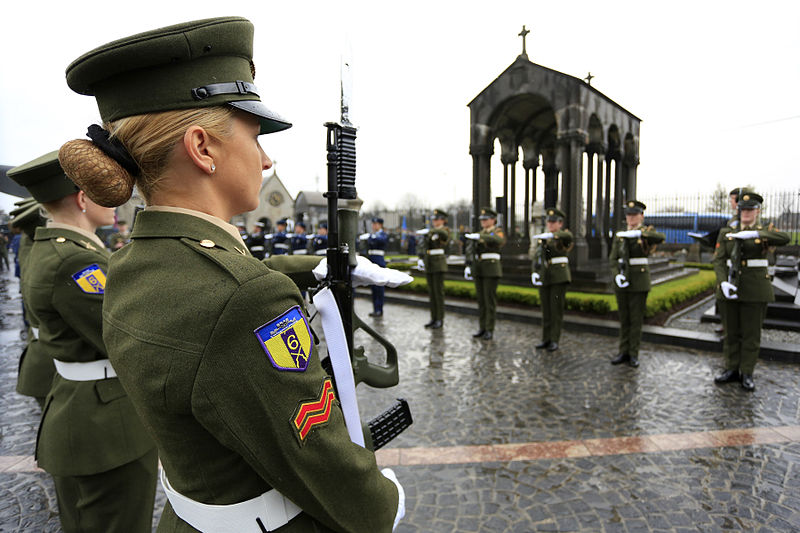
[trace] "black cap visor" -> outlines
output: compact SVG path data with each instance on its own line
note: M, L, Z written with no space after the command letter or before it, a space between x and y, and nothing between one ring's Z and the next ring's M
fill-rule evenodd
M259 118L261 125L261 129L260 134L268 134L284 130L291 127L292 123L270 110L260 100L241 100L237 101L227 102L228 105L251 114Z

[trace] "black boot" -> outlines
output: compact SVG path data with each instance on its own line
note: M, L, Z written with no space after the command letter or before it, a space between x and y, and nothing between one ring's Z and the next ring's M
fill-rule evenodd
M752 391L756 388L753 380L753 376L748 374L742 374L742 379L741 384L742 388L748 391Z
M383 313L382 311L373 311L375 312L369 313L370 318L371 317L382 317Z
M726 370L714 377L714 382L718 384L731 383L729 382L740 381L741 377L738 370Z
M431 321L425 324L424 327L427 328L431 328L436 322L436 320L431 320Z
M438 329L442 327L443 325L443 321L441 320L436 320L429 326L431 330L432 329Z
M629 358L628 365L635 368L639 366L638 355L630 355Z
M546 350L552 352L557 350L559 346L557 342L551 341L546 348Z
M547 348L550 344L550 342L549 340L545 340L535 346L536 349L543 349Z
M483 336L486 332L486 330L484 329L480 329L478 332L472 335L475 338L479 338Z
M492 340L493 336L493 332L491 331L487 331L483 334L482 339L485 340Z
M620 364L629 360L629 355L626 353L620 353L614 358L610 361L612 365L616 365Z

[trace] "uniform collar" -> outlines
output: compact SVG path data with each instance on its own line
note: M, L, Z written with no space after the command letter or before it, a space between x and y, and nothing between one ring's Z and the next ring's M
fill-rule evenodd
M245 253L246 248L238 232L234 234L222 225L211 220L216 218L209 215L199 216L192 210L170 207L152 206L137 214L131 234L131 239L152 238L186 238L200 242L211 241L214 245L233 252ZM216 219L224 224L220 219Z
M223 229L244 245L244 243L237 227L224 221L223 219L200 211L171 206L165 206L153 205L148 207L144 210L156 211L185 214L197 217L212 223Z
M80 244L89 249L105 249L105 245L96 234L74 225L56 222L49 220L46 225L46 230L55 230L41 232L42 238L50 238L62 236L68 239ZM70 235L69 232L73 233L79 235ZM37 237L39 233L37 230Z

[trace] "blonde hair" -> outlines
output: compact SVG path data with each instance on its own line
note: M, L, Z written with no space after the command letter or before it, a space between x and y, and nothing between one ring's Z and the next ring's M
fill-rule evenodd
M134 184L138 186L140 192L148 203L153 192L157 190L174 148L182 139L187 128L194 125L202 127L210 136L221 139L229 137L232 133L234 109L222 106L162 112L126 117L104 125L105 129L124 146L140 169L140 174L134 177L115 160L90 141L84 140L75 140L65 143L59 151L59 161L66 174L95 202L106 207L114 207L124 204L131 196Z

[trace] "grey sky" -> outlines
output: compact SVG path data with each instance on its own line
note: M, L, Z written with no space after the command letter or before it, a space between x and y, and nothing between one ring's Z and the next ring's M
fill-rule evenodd
M520 29L524 23L531 31L527 47L531 61L582 78L592 71L593 86L642 119L640 146L639 195L712 189L718 181L731 187L748 182L765 189L796 187L800 155L798 148L800 65L799 3L786 1L568 2L537 1L454 2L237 2L228 7L217 1L172 2L147 0L129 3L89 2L15 2L0 34L3 67L0 71L0 164L17 165L56 148L68 139L83 137L87 126L99 119L93 99L72 93L64 82L64 69L72 59L100 44L141 31L188 20L225 15L243 15L255 23L256 80L265 103L295 123L289 131L260 138L291 194L325 185L324 121L338 120L339 62L345 31L352 47L354 94L351 118L359 128L357 187L368 205L377 201L389 206L409 192L433 204L470 198L469 113L466 104L509 65L521 51Z

